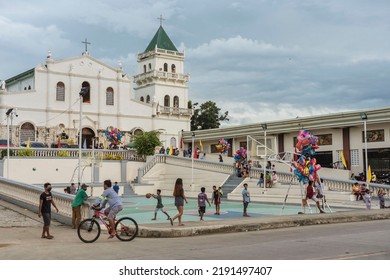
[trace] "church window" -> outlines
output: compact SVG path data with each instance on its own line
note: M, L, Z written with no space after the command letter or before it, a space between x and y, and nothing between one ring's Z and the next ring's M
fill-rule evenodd
M63 82L58 82L56 88L56 101L65 101L65 86Z
M146 69L146 65L143 65L144 72L145 74L147 70Z
M142 97L144 96L140 97L140 101L143 102L144 102L144 97Z
M151 63L149 63L149 70L153 69L152 68Z
M170 146L172 147L176 147L177 143L175 136L174 138L173 136L170 140Z
M174 73L176 72L176 68L175 64L172 64L171 67L171 72Z
M167 72L168 70L168 64L166 63L164 63L164 72Z
M83 97L83 103L91 103L90 94L90 84L87 82L83 82L82 85L83 88L86 88L86 92L84 96Z
M34 125L29 122L25 122L27 123L23 123L20 128L20 143L27 142L29 138L30 140L31 141L35 141L35 129Z
M107 87L106 94L106 105L114 105L114 92L112 88L110 86L108 89Z
M170 107L170 96L168 95L167 94L164 98L164 106L166 107Z
M150 96L148 94L146 98L146 103L150 103Z
M179 106L179 97L177 96L175 96L173 100L173 107L174 107L178 108Z

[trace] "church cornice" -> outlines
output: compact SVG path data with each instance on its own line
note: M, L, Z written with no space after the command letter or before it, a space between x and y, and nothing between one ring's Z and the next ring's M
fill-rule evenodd
M273 135L296 132L302 129L313 131L317 129L339 129L349 127L361 127L363 124L360 114L364 112L368 115L367 123L372 125L373 124L390 123L390 107L387 108L353 111L306 117L299 117L292 119L273 121L266 122L267 124L267 134ZM195 131L196 137L197 139L208 140L218 139L222 137L227 138L234 138L258 135L262 136L264 132L261 125L263 123L253 123L253 124L234 126L215 129L201 130ZM191 142L191 132L184 132L183 137L184 141Z

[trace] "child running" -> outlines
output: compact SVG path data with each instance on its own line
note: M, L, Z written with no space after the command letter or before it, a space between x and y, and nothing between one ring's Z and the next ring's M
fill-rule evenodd
M207 194L205 192L205 187L202 187L201 189L201 193L198 194L198 203L199 209L200 221L203 221L203 217L205 212L206 212L206 200L210 207L211 205L207 197Z
M154 214L154 218L151 220L156 220L157 216L157 212L160 211L161 211L167 216L167 220L171 219L170 218L169 214L164 210L164 205L162 203L161 191L159 188L157 191L157 195L153 194L152 195L157 201L157 203Z

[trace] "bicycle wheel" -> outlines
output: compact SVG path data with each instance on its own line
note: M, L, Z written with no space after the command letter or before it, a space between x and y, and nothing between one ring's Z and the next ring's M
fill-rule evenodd
M129 241L133 240L136 236L138 232L138 226L137 222L133 219L128 217L123 217L117 221L115 225L116 235L117 238L122 241Z
M101 231L100 225L99 224L96 220L92 219L84 219L80 224L77 231L78 235L78 236L83 242L87 243L91 243L95 241L99 238Z

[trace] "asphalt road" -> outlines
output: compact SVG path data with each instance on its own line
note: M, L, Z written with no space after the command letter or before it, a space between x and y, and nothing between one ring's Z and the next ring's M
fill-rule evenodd
M40 238L41 230L41 224L38 219L27 224L10 227L1 227L0 242L0 260L92 260L117 259L152 260L156 259L169 260L277 260L390 260L390 220L309 226L252 232L207 235L192 237L166 238L137 238L130 242L122 242L116 239L108 240L106 234L101 235L98 241L92 244L84 244L78 238L75 230L57 223L52 224L51 232L56 238L49 240Z

